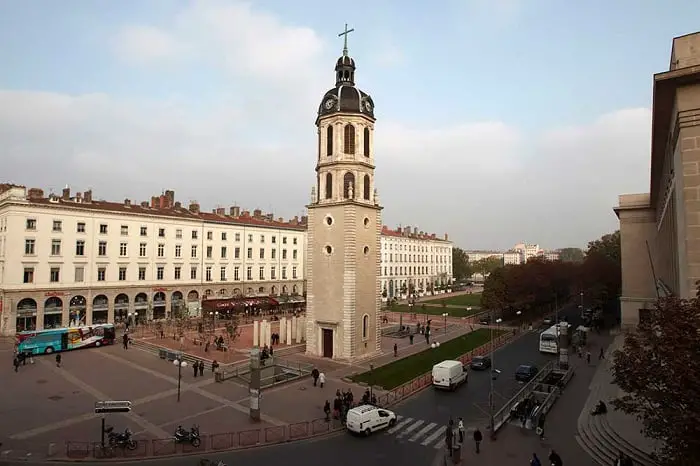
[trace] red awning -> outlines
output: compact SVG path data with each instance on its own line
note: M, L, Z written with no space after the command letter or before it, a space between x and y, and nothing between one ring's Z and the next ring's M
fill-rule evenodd
M279 302L273 298L269 297L240 297L236 298L216 299L206 299L202 301L202 308L209 311L222 311L238 309L243 309L247 307L265 307L278 306Z

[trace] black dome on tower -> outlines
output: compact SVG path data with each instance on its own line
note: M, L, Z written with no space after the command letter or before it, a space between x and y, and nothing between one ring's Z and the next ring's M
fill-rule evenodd
M355 86L355 75L356 67L354 59L348 55L347 41L343 50L343 55L337 60L335 68L336 80L336 86L325 93L319 106L318 113L318 118L335 113L352 113L361 114L374 119L374 103L370 95L364 92Z

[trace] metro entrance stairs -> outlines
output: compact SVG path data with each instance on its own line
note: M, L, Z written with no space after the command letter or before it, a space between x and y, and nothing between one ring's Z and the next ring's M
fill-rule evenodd
M612 383L612 353L623 346L624 335L618 335L608 349L605 360L600 364L589 387L590 394L578 419L578 434L576 439L581 448L585 451L601 466L608 466L614 463L621 452L629 456L639 466L659 466L651 455L655 446L655 441L645 438L641 433L642 424L633 417L614 410L611 405L611 401L621 395L620 389ZM608 407L608 413L601 415L593 416L589 413L600 400L604 401Z

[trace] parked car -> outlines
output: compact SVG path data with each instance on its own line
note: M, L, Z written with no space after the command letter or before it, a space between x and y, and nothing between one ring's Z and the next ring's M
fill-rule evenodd
M491 367L492 363L489 356L476 356L471 360L470 366L472 370L485 370Z
M491 321L490 317L486 316L487 317L482 317L479 322L482 325L490 325Z
M515 380L526 383L533 379L538 373L538 368L532 365L521 365L516 369L515 376Z

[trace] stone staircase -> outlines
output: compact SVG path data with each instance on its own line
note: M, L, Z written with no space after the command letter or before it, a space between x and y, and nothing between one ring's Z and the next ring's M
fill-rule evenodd
M599 367L590 386L590 393L585 405L578 419L578 434L576 438L578 444L586 452L601 466L614 465L621 451L632 459L635 465L644 466L659 466L651 455L653 448L653 442L643 437L639 432L641 426L637 421L624 413L616 412L611 405L610 401L618 396L620 390L612 382L610 363L613 350L619 346L621 340L613 344L608 352L606 359ZM608 413L601 415L593 416L589 413L601 399L608 405Z

